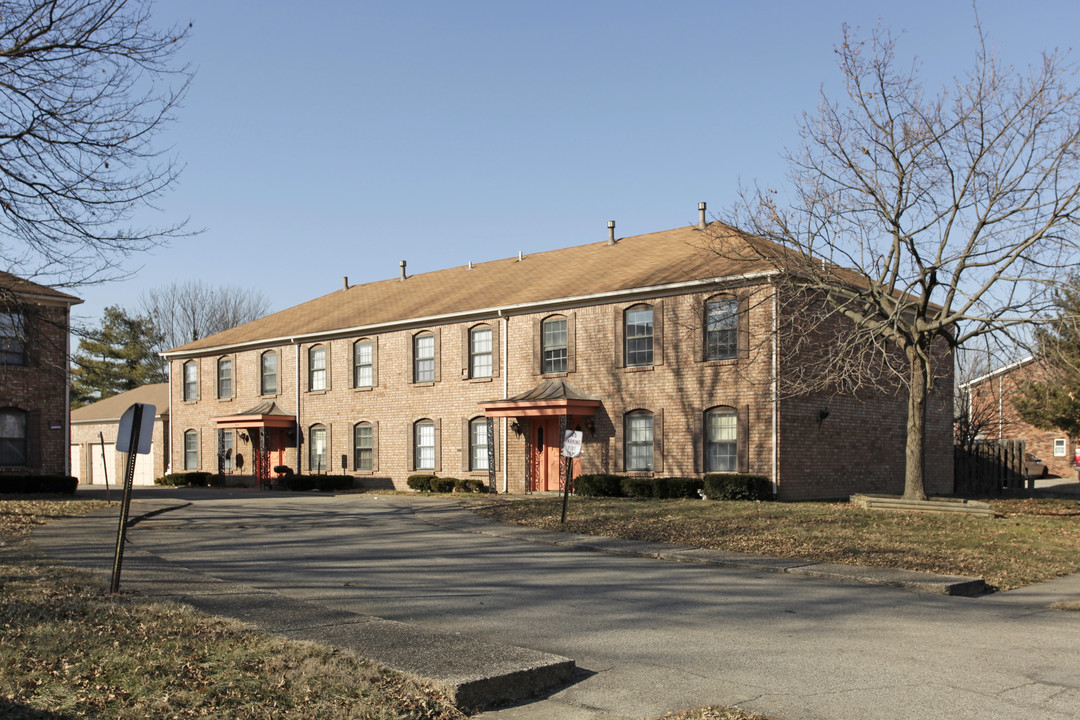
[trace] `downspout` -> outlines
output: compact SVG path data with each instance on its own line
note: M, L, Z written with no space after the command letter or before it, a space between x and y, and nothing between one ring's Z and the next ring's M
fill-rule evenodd
M296 380L296 393L295 404L296 408L295 435L297 474L302 474L302 458L300 437L301 419L300 406L301 396L300 383L301 379L300 374L300 345L295 339L291 339L295 347L295 360L296 368L295 372Z
M509 329L509 316L503 315L503 311L499 308L498 316L503 319L502 348L501 347L502 356L503 398L508 398L508 381L509 369L507 365L508 361ZM502 457L503 493L508 494L508 419L504 417L501 421L502 441Z
M999 375L998 401L999 421L999 433L998 440L999 442L1004 440L1003 433L1003 375Z
M778 303L776 282L771 282L773 293L772 316L772 407L771 411L772 419L772 481L774 497L778 494L778 462L779 458L778 441L778 404L779 400L778 379L779 364L778 349Z
M163 469L163 474L169 474L172 470L172 453L175 447L173 434L175 424L173 410L173 401L171 379L173 375L171 371L171 358L168 362L169 389L168 398L169 415L168 432L167 464Z
M70 348L71 344L70 331L70 305L66 307L68 333L66 333L65 348L65 404L64 421L65 449L63 453L64 458L64 474L68 476L72 475L70 462L71 446L70 417L71 410L70 405L70 371L71 353Z

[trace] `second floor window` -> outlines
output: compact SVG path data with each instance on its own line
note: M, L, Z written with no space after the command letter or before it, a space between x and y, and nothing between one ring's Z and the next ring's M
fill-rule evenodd
M217 369L218 369L217 382L217 392L218 398L232 398L232 360L229 358L222 358L218 360Z
M17 365L26 365L25 323L22 313L7 311L0 311L0 364Z
M314 391L321 391L326 390L327 385L326 380L326 348L323 346L317 346L309 349L309 390Z
M277 382L277 353L273 351L268 351L262 354L260 362L261 379L260 380L260 391L262 395L273 395L277 394L278 383Z
M190 361L184 364L183 369L183 400L189 402L195 402L198 398L198 368L195 361Z
M373 387L373 344L369 341L359 341L354 344L354 387Z
M649 366L653 364L653 308L647 306L629 309L625 315L625 338L626 366Z
M709 361L736 359L738 352L738 300L734 298L722 298L707 302L705 309L705 359Z
M435 382L435 340L433 335L429 334L414 336L414 382Z
M492 331L490 327L478 327L471 330L469 338L470 351L469 368L469 377L474 378L485 378L492 377Z
M541 371L546 374L567 372L567 322L565 317L557 317L544 320L542 327L542 367Z

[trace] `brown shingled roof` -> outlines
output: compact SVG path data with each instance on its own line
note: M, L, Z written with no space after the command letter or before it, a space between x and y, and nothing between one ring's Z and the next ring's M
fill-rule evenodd
M160 383L142 386L119 394L71 411L71 423L85 423L118 421L126 410L134 403L142 403L155 405L155 416L168 415L169 407L169 383Z
M29 297L41 300L52 300L70 305L82 303L82 300L74 296L57 290L53 288L35 283L4 271L0 271L0 289L9 290L17 295Z
M409 276L406 280L394 279L353 286L171 350L171 354L289 339L298 335L311 336L411 320L504 309L593 295L768 271L772 266L766 261L734 261L705 249L719 225L712 225L709 236L694 226L619 239L613 246L603 242L525 255L520 262L516 257Z

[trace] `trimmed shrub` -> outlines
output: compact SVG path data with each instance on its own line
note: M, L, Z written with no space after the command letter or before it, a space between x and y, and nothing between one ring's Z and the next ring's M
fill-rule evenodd
M285 490L301 492L315 490L330 492L352 488L355 479L349 475L326 475L322 474L310 475L297 475L285 475L277 479L278 486Z
M486 485L482 480L476 479L460 479L455 482L453 490L459 493L467 492L468 493L478 493L486 491Z
M713 500L774 500L771 482L768 478L761 476L733 473L734 474L707 474L704 479L704 491L708 499Z
M194 471L190 472L171 473L154 480L155 485L172 486L181 486L204 487L210 483L215 474L205 471Z
M406 483L409 488L421 492L431 492L431 481L436 478L436 476L427 474L409 476Z
M448 478L433 477L430 482L430 491L436 493L449 493L453 491L458 480L454 478L446 477Z
M622 494L626 497L644 499L654 497L653 490L653 478L643 477L623 477L621 483Z
M680 498L699 499L698 490L703 489L705 483L702 479L679 477L671 477L667 478L653 478L653 497L662 499L669 498Z
M623 479L621 476L609 474L584 474L574 478L573 485L575 492L582 496L607 497L619 497L623 496L621 483Z
M74 494L78 483L76 477L60 475L31 475L15 474L7 475L0 475L0 493L13 493L24 494L47 493Z

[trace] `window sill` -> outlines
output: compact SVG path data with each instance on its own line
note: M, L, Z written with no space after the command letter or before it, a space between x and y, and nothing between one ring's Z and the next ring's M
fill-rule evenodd
M322 390L311 390L305 391L305 395L309 395L313 396L324 395L328 393L328 390L324 389Z
M568 377L569 372L559 372L557 373L542 373L542 377L547 378L561 378Z
M729 359L710 360L706 360L700 361L706 366L717 366L734 365L739 363L739 358L731 358Z
M422 382L414 382L411 384L415 387L434 387L436 383L433 381L424 381Z
M493 381L493 377L488 377L468 378L468 383L489 383Z
M628 366L624 368L624 372L628 373L639 372L651 372L655 370L655 365L649 365L647 366Z
M374 386L360 386L358 387L353 387L354 392L370 392L374 390Z
M218 397L217 400L219 402L226 403L231 402L235 399L232 397Z

